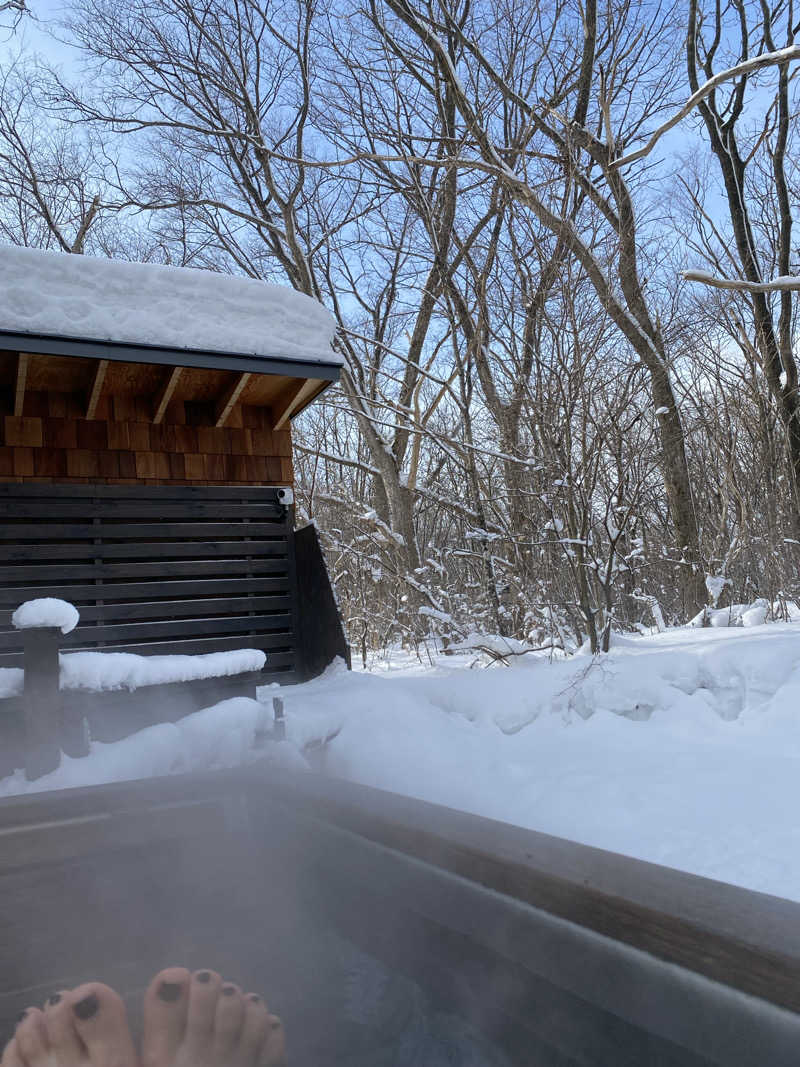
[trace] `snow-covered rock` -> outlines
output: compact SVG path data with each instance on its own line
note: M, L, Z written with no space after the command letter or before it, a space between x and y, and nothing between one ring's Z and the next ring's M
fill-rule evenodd
M78 610L70 603L61 599L47 597L34 599L24 603L17 608L12 615L12 625L17 629L40 628L59 628L64 636L74 630L78 623L80 618Z
M760 598L750 604L733 604L725 608L704 608L686 624L690 627L749 627L762 625L767 621L770 611L770 604L766 599Z
M750 607L741 612L741 624L746 627L759 626L766 623L770 607L769 602L763 598L759 598Z
M457 653L473 651L486 653L493 657L503 657L520 656L534 651L531 645L517 639L496 634L473 632L453 642L449 647L448 651Z

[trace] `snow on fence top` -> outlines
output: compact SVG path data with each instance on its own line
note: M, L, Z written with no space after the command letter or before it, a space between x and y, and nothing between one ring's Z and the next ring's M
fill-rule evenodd
M89 651L60 654L60 688L65 689L80 689L96 692L123 689L134 690L144 686L224 677L263 669L267 657L262 650L245 648L223 652L189 655L180 654L145 656L128 653Z
M178 654L145 656L129 653L90 651L60 653L60 689L65 690L82 690L92 692L104 692L124 689L132 691L142 687L226 677L263 669L267 656L262 650L244 648L224 652L189 655ZM24 687L24 670L20 668L0 668L0 699L21 695ZM45 623L33 622L26 625L57 625L52 620ZM35 601L22 606L39 603Z
M105 259L0 244L0 330L124 344L139 344L171 349L209 351L341 365L342 359L331 347L335 325L330 313L318 302L291 289L250 278L188 268Z

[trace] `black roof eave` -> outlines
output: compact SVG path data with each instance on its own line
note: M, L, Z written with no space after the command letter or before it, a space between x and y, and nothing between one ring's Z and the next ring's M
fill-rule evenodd
M299 378L307 378L332 382L338 380L341 367L337 364L313 360L301 360L277 356L265 357L252 354L228 353L204 350L164 348L146 345L23 333L0 330L0 349L49 355L84 357L117 361L278 375Z

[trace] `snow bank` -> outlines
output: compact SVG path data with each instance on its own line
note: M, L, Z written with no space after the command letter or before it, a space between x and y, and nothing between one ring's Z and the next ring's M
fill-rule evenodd
M93 744L89 758L65 761L56 773L31 784L19 773L0 782L0 795L235 765L266 755L292 766L308 767L313 752L324 773L409 795L764 892L800 901L800 634L800 622L742 627L683 628L625 641L604 656L577 656L552 662L526 655L510 659L514 666L471 669L475 655L431 657L429 666L399 661L382 675L332 669L314 682L287 688L263 687L261 703L239 698L110 745ZM255 738L272 722L271 697L278 690L285 701L287 743L254 749Z
M14 627L18 629L39 628L43 627L58 628L65 635L71 632L77 626L79 619L79 612L73 605L63 600L54 598L38 598L26 602L19 606L14 612L11 620Z
M342 358L331 349L335 321L320 303L288 288L249 278L185 268L72 255L0 244L0 329L22 333L51 334L83 340L103 340L189 350L213 351L340 364Z
M232 698L174 723L165 723L145 729L121 741L109 744L92 742L88 756L76 760L62 754L62 764L56 771L33 782L27 782L21 769L0 781L0 797L26 793L104 784L202 770L214 770L241 765L259 759L289 767L307 767L302 759L290 746L274 744L256 748L257 734L271 727L272 711L263 704L248 698Z
M23 692L24 682L24 671L20 668L0 668L0 699L16 696Z
M198 655L141 656L129 653L99 652L89 651L60 654L60 688L89 690L95 692L125 689L134 690L143 686L230 676L243 672L261 670L266 660L265 652L253 649L240 649L231 651Z
M774 624L746 629L681 629L630 641L603 657L578 656L553 663L520 656L514 669L453 669L444 656L430 669L406 676L335 673L284 693L289 741L300 751L322 742L324 772L761 891L800 900L800 663L800 624Z
M471 651L487 653L490 658L506 658L510 657L535 654L537 650L527 643L514 638L495 634L473 632L460 639L454 640L447 650L453 653L462 653Z
M750 604L734 604L724 608L706 608L702 610L687 623L691 627L702 627L706 626L717 627L742 626L746 627L759 626L766 622L770 612L770 604L766 599L760 598Z

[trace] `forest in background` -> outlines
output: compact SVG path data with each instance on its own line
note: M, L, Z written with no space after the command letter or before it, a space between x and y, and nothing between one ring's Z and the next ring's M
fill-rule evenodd
M797 91L799 11L792 0L642 2L569 0L70 0L57 19L20 0L0 2L4 53L0 83L0 240L43 248L236 272L287 284L322 301L336 316L343 380L294 423L298 518L317 523L355 655L435 636L457 643L473 632L517 638L535 647L606 649L612 632L686 622L707 606L766 599L775 611L800 593L800 416L796 351Z

